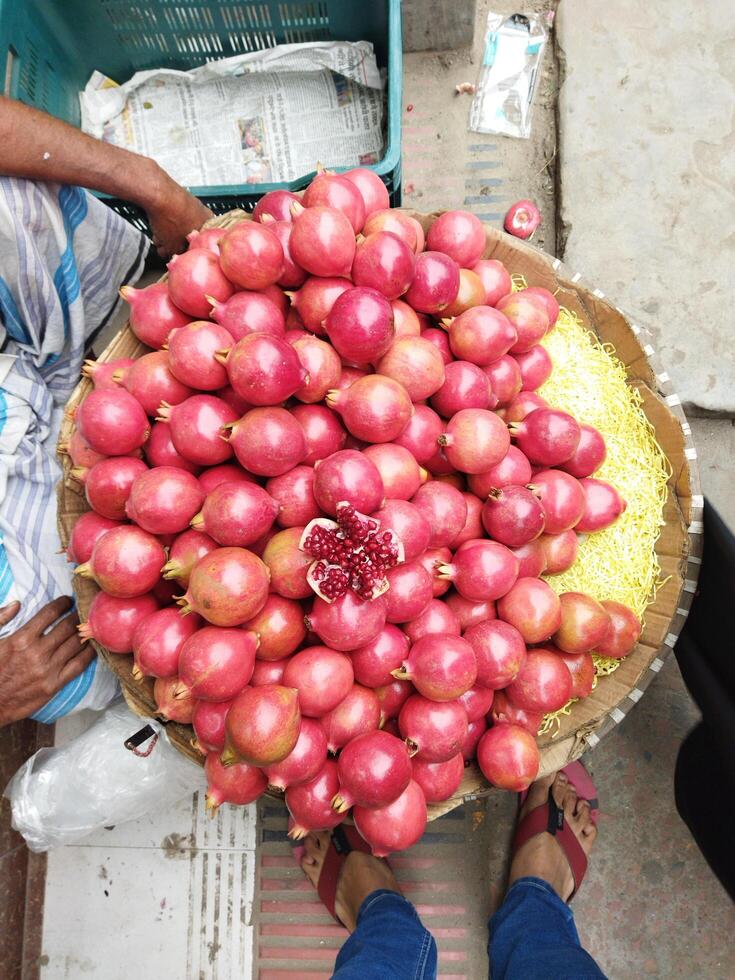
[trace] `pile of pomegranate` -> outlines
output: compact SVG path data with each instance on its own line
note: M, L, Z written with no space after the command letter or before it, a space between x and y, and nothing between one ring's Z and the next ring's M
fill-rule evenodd
M67 555L99 588L81 632L115 653L134 655L134 677L152 677L159 714L194 727L196 747L205 755L209 806L250 803L269 788L284 792L294 838L339 824L348 813L378 856L410 846L423 834L428 805L455 795L470 759L493 785L519 792L536 777L540 763L536 737L543 716L589 694L596 678L592 654L624 658L637 643L642 624L626 606L572 591L559 596L542 577L568 569L577 554L578 536L610 526L626 506L615 488L593 475L605 457L605 441L596 429L548 405L537 392L553 368L541 340L557 321L559 305L546 288L514 289L502 263L482 258L487 239L481 222L467 211L446 211L427 230L409 214L389 208L386 188L372 172L359 168L343 175L321 173L301 196L280 190L264 195L250 221L191 234L189 250L171 260L167 282L125 291L133 332L151 351L138 359L87 364L94 387L74 413L75 430L66 448L91 510L78 518Z

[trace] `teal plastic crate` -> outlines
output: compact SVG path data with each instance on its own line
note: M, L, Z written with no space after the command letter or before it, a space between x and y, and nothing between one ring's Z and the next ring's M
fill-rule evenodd
M371 167L387 184L393 206L400 204L402 53L400 0L158 0L0 0L0 54L7 60L4 93L78 126L80 122L78 94L95 68L122 82L138 70L163 67L185 70L211 60L289 43L322 40L366 40L373 43L379 66L388 69L386 151L382 160ZM278 188L300 190L314 177L313 171L290 183L252 184L194 187L190 190L217 214L239 207L250 211L266 192ZM105 201L140 228L147 229L144 212L128 202L108 197Z

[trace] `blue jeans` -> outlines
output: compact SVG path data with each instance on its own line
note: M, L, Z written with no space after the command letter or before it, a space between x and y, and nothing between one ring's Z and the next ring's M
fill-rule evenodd
M546 882L531 876L517 880L509 890L501 907L490 919L488 953L492 980L606 980L589 954L581 948L571 911ZM360 908L356 929L339 951L332 980L433 980L437 974L437 951L434 939L421 923L413 905L401 896L388 890L377 890L367 897Z

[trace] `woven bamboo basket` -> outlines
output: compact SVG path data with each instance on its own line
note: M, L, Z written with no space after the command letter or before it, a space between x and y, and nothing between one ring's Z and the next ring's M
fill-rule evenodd
M672 467L664 513L665 524L656 545L663 581L645 615L644 629L639 644L612 675L603 678L588 698L574 704L569 715L561 718L557 732L539 737L542 773L552 772L582 755L622 720L661 666L683 626L694 591L701 552L702 498L690 429L666 374L655 367L655 355L649 338L598 290L585 286L579 273L571 273L553 257L488 225L485 257L500 259L513 274L523 274L528 285L544 286L556 294L560 304L573 312L605 342L612 344L628 375L628 383L641 391L643 408ZM132 679L132 657L112 654L95 643L98 652L117 675L130 708L143 718L156 715L150 678L139 683ZM75 521L88 507L77 483L70 476L71 462L62 454L63 476L58 488L58 518L61 541L65 548ZM487 795L492 790L474 764L467 768L458 793L446 802L429 807L431 820L467 801ZM100 361L139 356L148 351L126 325L100 356ZM203 764L203 758L192 747L193 732L190 727L168 722L167 731L174 745L192 760ZM75 583L80 616L85 619L97 588L91 580L81 579ZM233 211L212 219L207 226L226 228L249 217L242 211ZM68 408L77 406L91 389L91 382L83 378L70 397ZM437 215L409 212L427 229ZM68 440L73 423L65 417L59 441Z

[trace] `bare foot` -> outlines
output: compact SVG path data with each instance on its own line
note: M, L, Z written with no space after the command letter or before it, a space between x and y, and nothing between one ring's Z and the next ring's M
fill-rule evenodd
M574 890L574 880L571 869L563 850L555 838L546 831L528 840L514 856L510 870L509 885L521 877L530 876L540 878L549 883L564 901L568 901ZM563 772L558 772L535 782L531 787L519 815L519 821L528 813L546 801L550 786L552 795L558 807L563 810L564 817L588 858L598 830L591 820L589 802L581 800Z
M352 851L348 855L341 869L335 899L335 911L339 919L350 932L354 931L360 906L366 897L375 890L386 889L400 893L400 889L390 868L384 860L359 851ZM305 851L301 864L302 868L316 890L321 871L330 843L330 834L326 832L311 833L304 839Z

